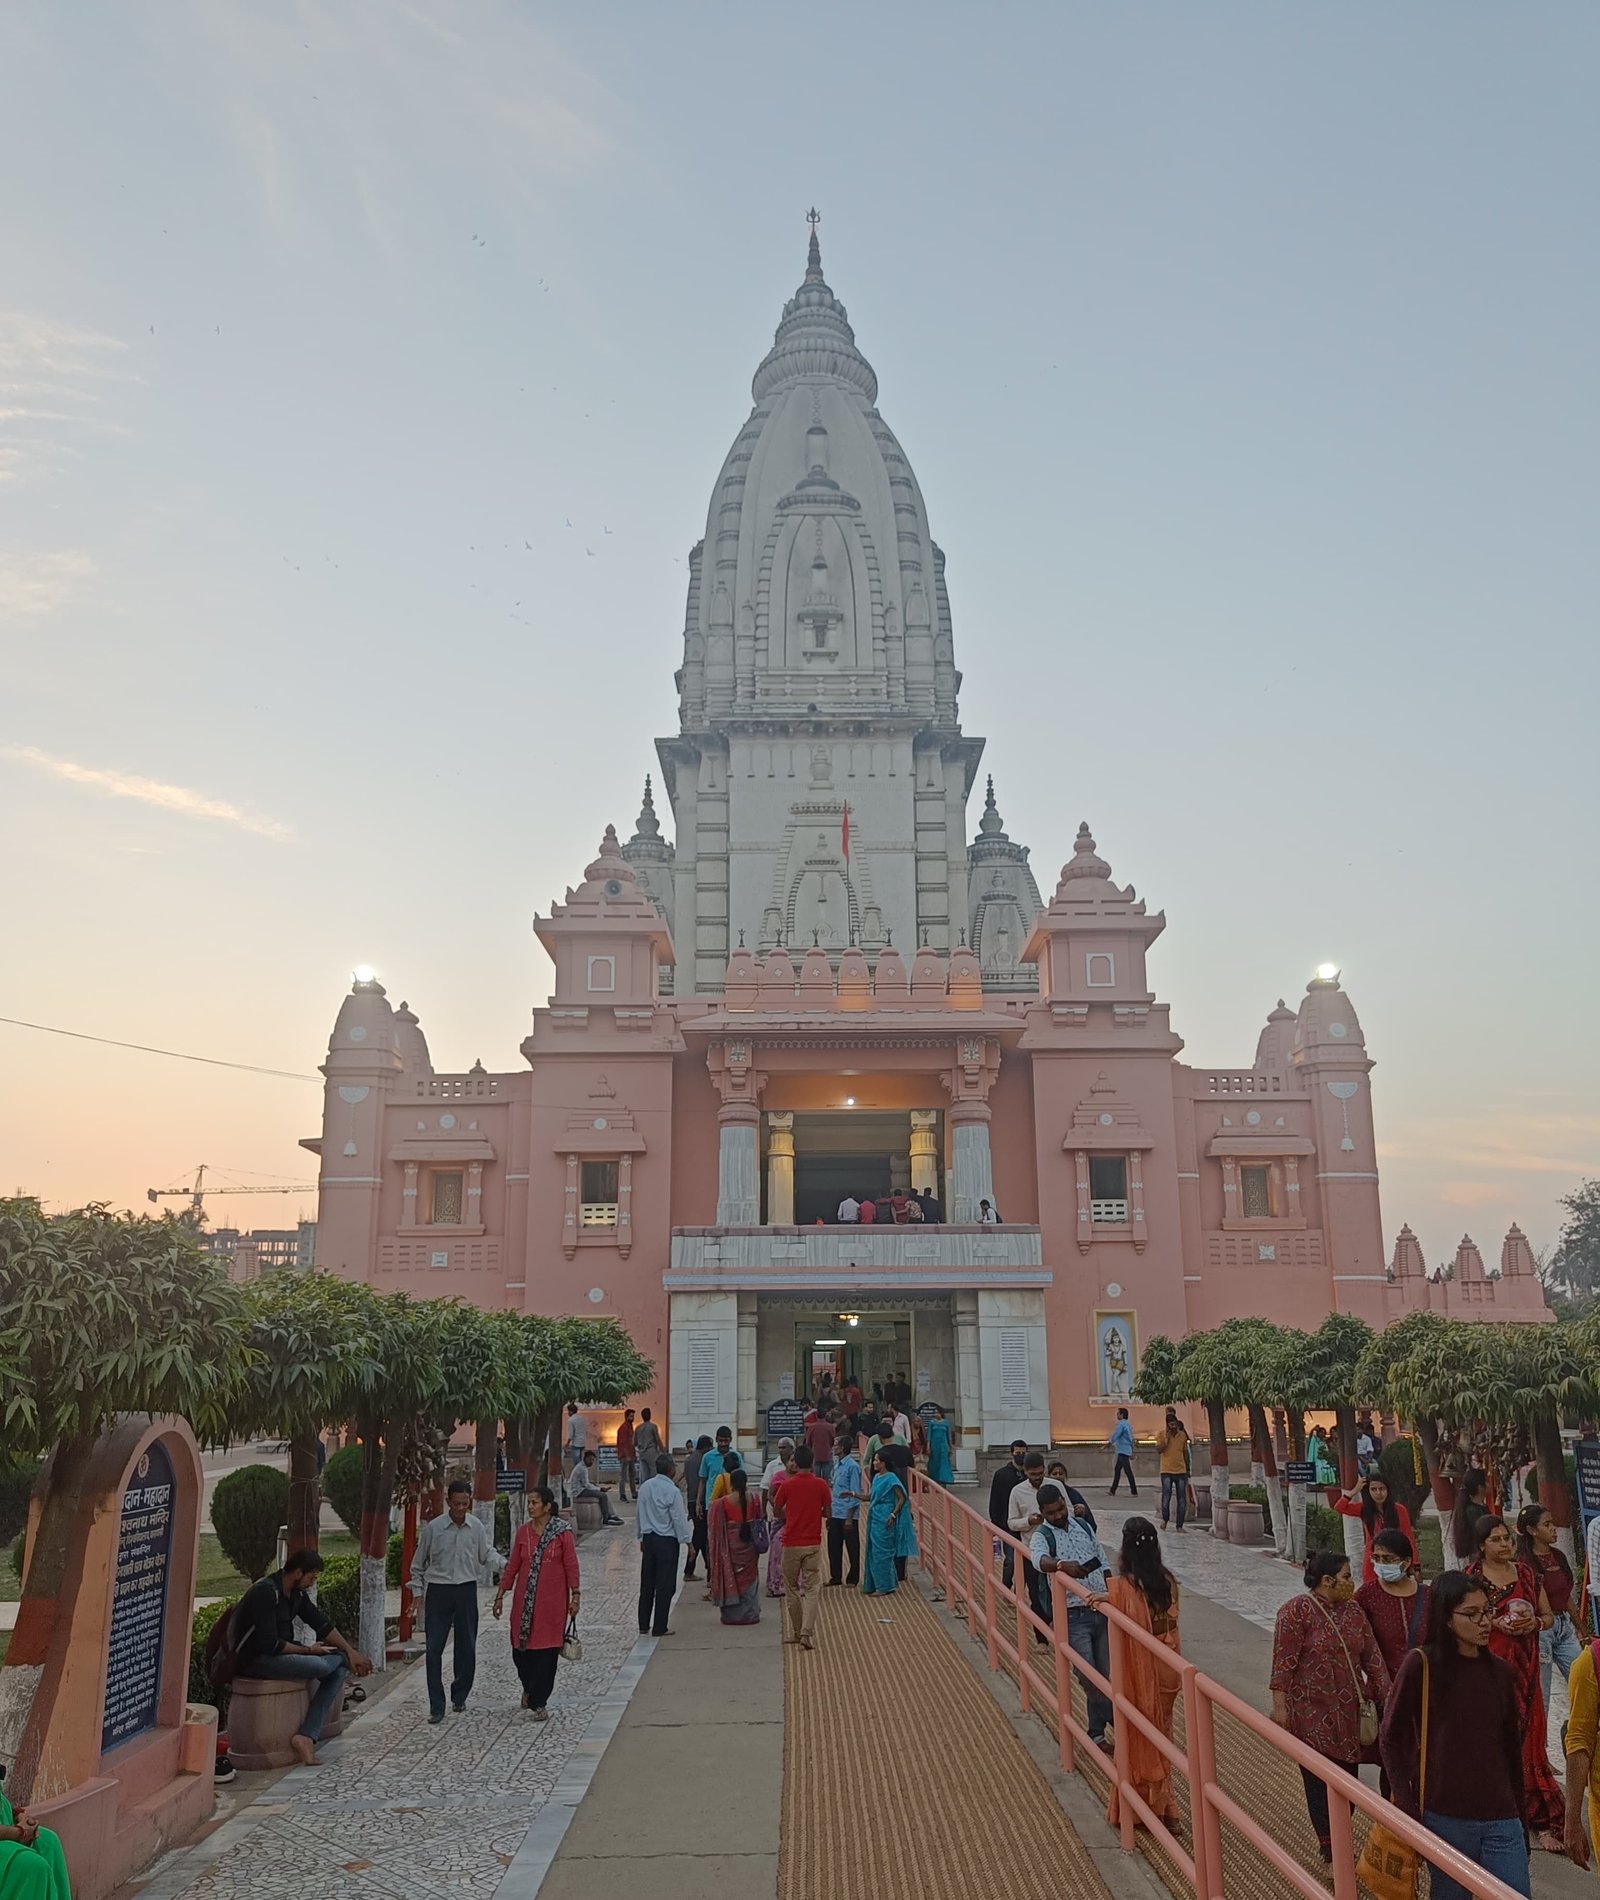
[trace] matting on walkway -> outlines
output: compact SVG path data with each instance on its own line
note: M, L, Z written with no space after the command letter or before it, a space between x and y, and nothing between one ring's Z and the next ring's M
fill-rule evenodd
M784 1776L777 1900L971 1900L1014 1900L1020 1892L1048 1892L1054 1900L1109 1900L1109 1892L1047 1781L912 1581L890 1596L867 1596L848 1588L824 1590L817 1650L786 1646Z

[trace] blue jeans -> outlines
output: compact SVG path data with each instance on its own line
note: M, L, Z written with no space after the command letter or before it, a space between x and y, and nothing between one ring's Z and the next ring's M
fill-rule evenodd
M1168 1525L1175 1498L1177 1527L1181 1530L1186 1523L1188 1479L1186 1474L1162 1472L1161 1477L1161 1521L1163 1528Z
M1582 1651L1582 1645L1576 1633L1570 1614L1564 1612L1556 1616L1551 1629L1541 1630L1539 1639L1541 1683L1544 1704L1547 1714L1549 1709L1553 1664L1559 1663L1564 1681Z
M297 1732L316 1744L326 1718L341 1694L347 1666L343 1653L329 1655L280 1655L258 1659L240 1670L241 1675L258 1679L304 1681L314 1686L306 1714Z
M1109 1681L1110 1675L1109 1629L1105 1619L1094 1610L1069 1608L1067 1634L1069 1648ZM1085 1680L1087 1728L1092 1740L1100 1740L1114 1712L1109 1697Z
M464 1706L474 1684L479 1610L477 1586L473 1583L429 1584L422 1599L425 1641L425 1667L431 1715L442 1717L445 1711L442 1662L446 1640L453 1635L451 1700L458 1709Z
M1425 1827L1523 1897L1531 1894L1529 1862L1525 1833L1520 1818L1481 1821L1464 1819L1429 1811L1424 1814ZM1438 1869L1431 1870L1431 1900L1470 1900L1466 1889Z

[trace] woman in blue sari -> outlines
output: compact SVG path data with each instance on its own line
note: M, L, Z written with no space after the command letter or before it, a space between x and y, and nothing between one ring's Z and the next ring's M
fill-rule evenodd
M862 1591L871 1594L892 1594L904 1576L907 1559L918 1551L908 1495L900 1478L892 1470L880 1450L873 1461L873 1478L867 1514L867 1539L863 1559Z
M927 1477L934 1482L947 1487L954 1481L950 1455L951 1439L951 1427L943 1408L936 1405L934 1409L935 1415L926 1421L927 1453Z

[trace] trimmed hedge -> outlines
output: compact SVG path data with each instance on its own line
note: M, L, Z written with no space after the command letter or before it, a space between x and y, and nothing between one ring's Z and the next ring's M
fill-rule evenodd
M0 1545L8 1545L25 1530L32 1487L40 1467L36 1461L0 1462Z
M202 1606L195 1610L191 1645L188 1692L188 1701L216 1707L219 1713L219 1729L225 1729L227 1712L232 1690L213 1685L205 1669L205 1652L207 1639L218 1621L224 1616L232 1613L239 1599L229 1601Z
M318 1579L317 1599L319 1606L342 1635L353 1644L359 1640L360 1618L360 1557L352 1555L333 1559L326 1564Z
M363 1469L363 1453L360 1444L351 1444L327 1459L320 1480L322 1496L330 1503L350 1534L359 1539L361 1532L361 1500Z
M290 1488L288 1477L282 1470L263 1464L252 1464L228 1474L216 1485L210 1517L221 1549L237 1570L253 1582L264 1576L275 1561L279 1529L286 1523Z

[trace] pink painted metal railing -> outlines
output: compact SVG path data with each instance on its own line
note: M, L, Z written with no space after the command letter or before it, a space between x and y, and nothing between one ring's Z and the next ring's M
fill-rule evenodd
M1328 1790L1334 1900L1362 1900L1356 1865L1353 1811L1359 1809L1480 1900L1515 1900L1514 1891L1153 1637L1148 1631L1058 1571L1050 1576L1053 1623L1044 1622L1027 1598L1023 1567L1024 1546L946 1490L914 1470L910 1487L923 1569L931 1574L973 1639L985 1642L989 1670L999 1670L1003 1653L1014 1665L1022 1711L1043 1707L1056 1719L1061 1767L1071 1773L1080 1747L1100 1752L1071 1712L1073 1674L1107 1695L1113 1706L1113 1754L1104 1766L1117 1785L1121 1846L1133 1852L1139 1824L1150 1832L1198 1900L1224 1900L1224 1818L1290 1888L1310 1900L1325 1900L1328 1888L1219 1783L1216 1756L1216 1714L1223 1711L1291 1765L1317 1775ZM1192 1850L1153 1812L1131 1779L1128 1737L1135 1730L1161 1754L1188 1786ZM1176 1689L1184 1711L1184 1743L1173 1741L1135 1705L1126 1690L1129 1645L1141 1646ZM1069 1604L1091 1605L1109 1624L1110 1680L1070 1649L1066 1636ZM994 1558L996 1544L1015 1551L1013 1585L1007 1590ZM998 1611L1003 1600L1013 1611L1012 1634L1004 1633Z

